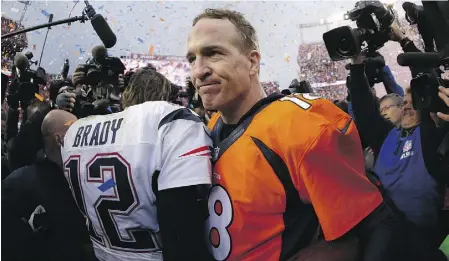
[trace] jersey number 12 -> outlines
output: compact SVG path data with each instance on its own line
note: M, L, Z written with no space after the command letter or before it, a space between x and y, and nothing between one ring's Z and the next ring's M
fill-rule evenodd
M86 207L80 175L80 156L71 156L64 166L65 170L68 175L73 193L78 206L85 217L87 217L87 224L91 239L106 247L105 240L112 249L123 251L138 252L151 252L156 250L161 247L156 245L155 235L150 230L138 229L126 229L126 237L122 236L119 230L115 216L128 216L139 204L139 199L136 193L131 174L131 167L127 161L118 153L106 153L104 154L97 154L86 166L87 173L86 182L103 183L98 189L107 189L108 186L115 187L116 191L115 196L101 196L92 204L95 211L95 216L90 216ZM99 235L92 226L92 219L97 220L100 225L103 237ZM109 170L114 178L104 182L103 170Z

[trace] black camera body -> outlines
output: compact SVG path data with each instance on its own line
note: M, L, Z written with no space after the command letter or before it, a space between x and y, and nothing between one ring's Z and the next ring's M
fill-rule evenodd
M346 16L351 20L356 22L358 28L352 28L349 26L338 27L323 34L323 39L330 57L334 61L344 60L350 58L355 57L365 49L369 52L373 52L381 48L389 39L390 27L396 17L395 12L391 9L386 7L379 1L361 1L356 3L355 8L347 13ZM362 48L364 41L366 44L366 48Z
M444 80L430 73L422 73L416 77L411 80L410 85L412 97L413 105L414 110L421 110L425 109L431 112L438 112L449 113L449 109L446 104L442 101L438 95L438 87L442 86L449 89L449 80Z
M45 70L40 67L36 70L32 70L28 68L24 71L20 71L18 75L14 84L18 84L18 97L21 102L26 106L26 104L35 97L35 93L39 93L39 84L45 85L47 76Z
M125 67L119 58L115 57L106 57L97 60L95 59L91 59L85 64L79 65L82 69L86 76L83 83L88 85L95 86L107 85L108 84L117 85L118 83L119 75L124 73Z

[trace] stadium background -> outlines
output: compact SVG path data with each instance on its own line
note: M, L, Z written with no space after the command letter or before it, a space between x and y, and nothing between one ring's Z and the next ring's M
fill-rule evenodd
M107 18L118 39L116 46L109 50L111 55L127 57L124 62L130 67L140 62L137 57L145 57L148 62L154 61L169 79L180 85L184 84L184 75L188 74L188 67L183 60L185 53L187 32L193 18L199 11L207 7L225 7L234 9L244 13L256 28L262 52L261 79L268 87L268 91L287 88L293 78L310 80L313 87L318 87L320 94L331 97L342 97L341 81L345 80L346 72L342 67L344 63L330 63L322 42L322 33L330 29L346 24L354 25L343 19L344 13L353 7L355 1L345 1L269 2L232 2L226 1L184 2L160 1L126 2L116 1L111 5L104 1L91 1L94 8ZM76 22L69 25L55 26L50 30L41 65L50 73L59 73L64 59L69 58L72 70L79 63L83 63L88 57L93 46L101 43L90 25ZM54 21L81 14L85 3L73 1L46 1L32 2L28 7L21 1L2 1L2 18L10 18L15 21L22 19L22 26L27 27L47 22L49 13L54 13ZM400 49L397 44L390 43L382 51L398 82L404 86L410 79L409 69L393 66ZM46 29L41 29L27 34L28 48L24 51L32 51L37 59L42 49ZM404 16L401 6L402 2L393 2L397 11L400 17ZM384 93L379 89L379 96Z
M110 50L110 55L121 57L128 70L151 63L174 83L184 85L184 79L189 73L189 67L184 58L186 36L193 17L205 7L226 7L243 12L256 27L262 52L261 77L265 89L268 94L288 87L292 79L308 80L317 93L332 100L345 98L346 94L345 80L347 72L344 68L345 62L331 63L321 38L322 33L338 26L355 24L343 20L343 14L352 7L355 1L317 2L220 2L166 2L158 1L136 2L116 2L112 6L103 1L92 1L93 7L107 18L118 39L117 45ZM41 64L53 77L60 72L64 59L70 59L71 71L80 63L84 62L89 57L91 48L101 43L90 25L75 23L69 25L55 26L50 30L48 39ZM2 1L1 34L14 31L19 28L28 27L47 22L49 13L55 14L54 21L73 16L79 15L84 7L83 3L75 5L76 1L58 1L32 2L28 6L22 1ZM397 81L402 87L406 87L410 80L410 70L397 65L396 56L402 51L397 43L387 43L381 52ZM9 43L13 48L15 44L27 46L24 51L32 51L37 59L42 50L46 29L42 29L12 38ZM400 19L401 24L418 47L423 46L415 27L407 26L406 20ZM2 72L8 72L11 66L11 54L4 51L6 42L2 41ZM404 17L400 1L389 1L396 9L400 17ZM386 93L379 83L376 87L379 98ZM440 247L449 253L449 237ZM41 94L48 99L46 87L42 86Z

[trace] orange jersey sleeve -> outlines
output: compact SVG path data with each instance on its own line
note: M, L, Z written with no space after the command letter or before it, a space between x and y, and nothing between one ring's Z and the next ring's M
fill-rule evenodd
M357 129L350 116L341 110L328 100L306 94L287 96L279 100L284 104L284 110L295 111L286 116L284 126L278 129L277 136L289 138L281 139L282 143L277 145L280 155L286 155L284 159L288 166L293 180L303 202L312 204L318 217L326 239L333 240L343 235L355 226L375 209L383 200L381 195L377 189L367 178L365 174L363 151Z
M302 100L311 104L308 114L305 118L306 122L298 122L296 128L307 129L307 125L311 124L309 136L314 138L306 148L301 148L302 158L296 160L296 167L295 174L300 195L303 200L312 204L318 217L326 239L333 240L338 238L346 233L372 212L383 200L377 188L367 179L365 172L363 152L358 132L352 118L327 100L321 99L311 101L299 95Z

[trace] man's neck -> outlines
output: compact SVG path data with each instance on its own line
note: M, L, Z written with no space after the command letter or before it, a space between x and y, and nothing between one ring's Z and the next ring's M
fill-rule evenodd
M228 107L226 110L220 111L224 124L237 124L240 120L257 102L266 97L267 96L260 85L257 87L252 87L249 93L244 97L236 101L233 105Z
M59 155L55 153L46 153L46 158L51 162L59 166L61 170L63 169L60 158L61 157L59 153Z

